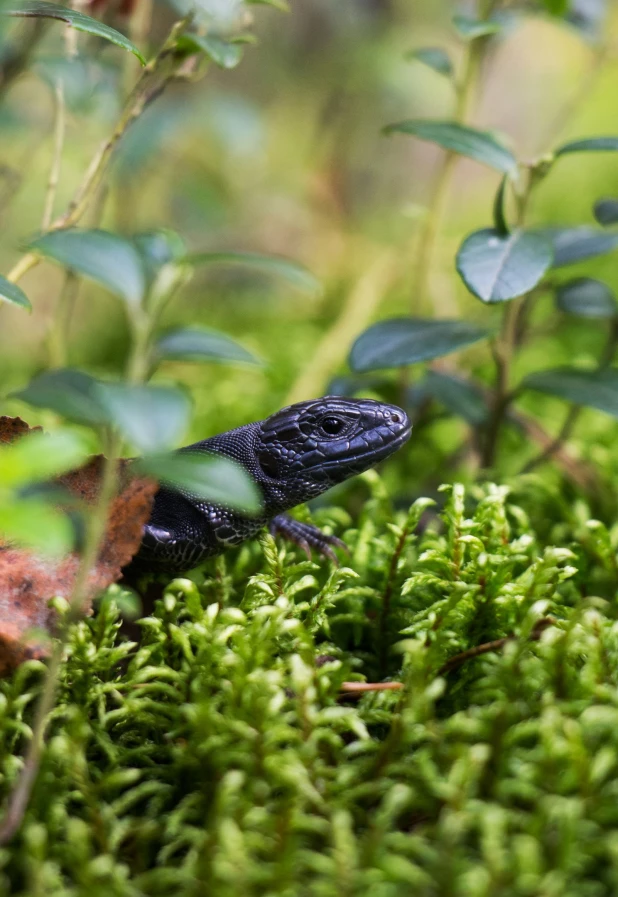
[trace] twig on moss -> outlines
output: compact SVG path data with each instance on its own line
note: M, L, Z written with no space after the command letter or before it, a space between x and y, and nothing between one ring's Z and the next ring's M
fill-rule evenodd
M340 693L355 696L360 696L366 693L373 692L398 690L404 688L403 683L396 681L391 681L387 682L376 683L358 682L343 682L340 687Z
M438 670L437 675L440 676L447 674L469 660L485 654L501 650L507 643L516 639L516 635L510 635L505 637L498 639L473 647L454 656L444 663ZM526 641L535 641L539 639L544 630L555 623L554 618L549 617L538 619Z

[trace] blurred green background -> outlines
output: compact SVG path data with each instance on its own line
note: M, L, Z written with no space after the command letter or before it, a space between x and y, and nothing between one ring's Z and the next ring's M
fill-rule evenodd
M325 393L332 378L349 373L345 359L353 339L374 320L399 315L454 317L496 325L498 312L470 296L455 270L454 256L466 233L491 223L491 206L499 175L473 161L457 160L424 289L418 290L419 236L444 154L438 147L411 138L381 135L383 125L406 118L450 118L456 101L450 81L405 54L418 46L444 46L458 67L465 49L450 24L454 12L473 12L474 4L396 0L293 0L290 12L222 0L208 4L212 15L251 17L258 40L233 72L211 68L201 82L175 84L151 106L122 142L105 190L80 224L130 234L163 226L179 233L191 250L243 249L284 255L304 263L324 284L322 295L308 296L243 269L202 269L168 311L166 324L203 324L226 331L265 360L265 368L165 363L155 379L189 385L196 411L186 443L267 415L285 403ZM587 31L547 15L518 13L488 46L468 122L506 134L518 159L534 158L567 138L616 132L618 117L618 11L615 4L589 0L572 6L586 14ZM34 51L28 69L4 90L0 123L0 271L7 273L40 223L53 146L53 80L62 74L67 98L67 130L55 212L65 208L97 147L113 128L124 92L137 76L137 61L111 45L77 34L78 55L67 59L65 27L53 22ZM5 397L48 364L47 339L63 272L43 262L21 282L34 307L32 316L6 304L0 310L0 413L21 414L34 424L50 418ZM618 157L610 152L562 158L534 196L528 224L591 223L594 199L618 195ZM83 282L71 322L70 364L104 376L121 374L128 338L122 304L97 286ZM516 374L565 363L589 365L598 357L606 323L552 316L549 296L536 309L535 335L518 356ZM397 465L407 495L471 473L465 459L452 456L465 434L465 425L451 417L423 427ZM612 460L615 422L592 410L583 414L573 439L574 451L618 474L618 460ZM565 412L562 402L530 393L519 403L555 433ZM492 363L486 345L480 343L453 359L460 369L490 380ZM521 433L510 432L501 462L503 475L514 473L534 450ZM611 254L568 270L595 275L618 291L616 256ZM155 3L147 44L152 51L163 40L176 14L167 4ZM126 33L130 22L114 4L99 3L93 12ZM401 386L397 372L385 373L396 391Z

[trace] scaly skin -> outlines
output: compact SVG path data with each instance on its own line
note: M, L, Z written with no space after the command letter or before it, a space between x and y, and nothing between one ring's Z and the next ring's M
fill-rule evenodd
M311 547L334 558L331 545L343 545L340 540L327 536L315 527L296 521L282 513L311 499L337 484L372 467L390 455L409 439L411 426L405 412L398 407L370 400L327 396L287 407L264 420L243 426L184 448L179 451L224 455L241 464L256 482L263 496L263 511L259 516L249 517L215 504L200 500L180 490L161 488L156 496L152 515L146 527L138 560L143 566L185 571L203 560L256 535L265 525L298 543L308 552Z

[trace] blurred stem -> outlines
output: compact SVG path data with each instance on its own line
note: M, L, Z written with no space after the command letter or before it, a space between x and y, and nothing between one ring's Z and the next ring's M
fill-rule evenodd
M67 271L57 304L54 310L48 337L48 352L50 368L62 368L67 366L68 358L68 336L72 317L79 288L79 278L73 271Z
M65 113L64 92L62 82L59 78L56 82L54 91L55 103L54 144L52 160L45 199L42 223L42 230L47 232L52 221L54 202L59 181L65 133Z
M158 53L143 69L141 76L130 95L111 135L101 146L94 156L74 196L64 213L54 220L49 227L50 231L70 227L77 224L98 190L107 172L116 148L130 125L138 119L147 107L165 88L176 76L180 64L174 57L174 49L177 38L191 19L186 17L174 24L168 37ZM10 282L17 283L22 276L39 263L41 257L31 251L23 256L6 276Z
M146 55L146 46L150 32L152 22L153 8L153 4L152 0L137 0L133 8L133 12L130 19L129 26L129 37L134 44ZM127 86L128 88L135 75L136 68L139 64L138 60L131 54L127 54L125 74Z
M490 468L494 465L501 428L508 407L514 395L510 387L510 379L512 362L516 339L518 319L525 297L521 297L507 303L503 316L501 332L498 338L493 341L491 349L496 369L496 376L492 404L481 461L484 468Z
M366 270L351 291L338 317L323 337L312 356L308 365L300 373L287 394L284 404L291 404L323 393L330 379L345 359L351 342L369 323L380 303L393 278L394 257L392 250L388 249L381 253Z
M103 434L105 455L103 463L100 488L94 508L85 514L86 530L83 549L69 601L69 608L64 618L53 649L43 689L37 706L32 734L20 776L9 797L6 813L0 824L0 845L7 843L17 831L23 819L39 770L49 718L56 699L59 676L71 625L80 618L85 601L91 570L95 566L106 532L110 507L118 486L118 461L123 440L116 431L106 430ZM148 350L155 316L149 316L147 311L138 308L131 320L133 338L130 355L127 364L127 380L135 385L144 381L148 367ZM78 283L73 274L66 276L64 295ZM60 337L64 347L64 328Z
M436 179L433 194L417 245L415 268L416 272L415 287L412 311L416 312L418 308L418 298L421 302L429 291L429 282L436 250L437 238L440 231L451 186L452 177L459 155L452 152L445 152ZM474 100L479 75L487 45L487 39L482 37L471 41L466 44L461 77L456 85L457 99L453 120L462 125L469 120ZM481 4L480 17L485 19L493 7L493 3Z
M15 80L27 67L33 52L45 33L49 20L41 18L35 18L32 22L25 25L22 39L19 43L4 47L3 58L0 67L0 99L4 95Z
M583 409L577 405L573 405L569 409L560 430L554 440L522 467L520 474L529 473L545 461L551 459L554 454L559 451L570 437ZM611 323L607 341L598 363L597 370L601 371L610 366L616 354L618 347L618 319L614 318Z
M69 600L69 610L63 619L58 638L55 642L41 695L37 707L32 732L21 773L15 786L8 799L8 806L0 825L0 844L6 844L18 830L26 810L39 769L49 717L55 702L60 671L71 624L79 618L85 599L87 585L91 570L96 561L105 531L109 507L116 489L119 439L113 434L107 441L108 456L104 462L101 485L96 505L86 520L86 532L84 546L75 580Z

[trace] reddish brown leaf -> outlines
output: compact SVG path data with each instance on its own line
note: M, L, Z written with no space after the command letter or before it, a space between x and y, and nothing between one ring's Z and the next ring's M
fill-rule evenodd
M79 554L73 553L61 559L43 558L29 550L0 545L0 675L29 657L43 657L48 651L43 639L28 638L28 631L34 628L53 633L54 615L47 604L55 595L70 599L79 565ZM83 611L88 614L95 595L120 578L121 568L129 563L139 547L143 526L148 520L157 486L155 481L130 475L130 461L120 461L118 491L110 506L106 531L96 566L90 571ZM96 455L84 466L59 478L58 482L79 502L85 513L95 503L99 491L104 458ZM9 442L29 432L30 428L20 419L0 418L0 442Z
M30 428L28 424L19 417L15 418L4 416L0 416L0 444L7 444L11 443L20 437L32 432L39 432L43 429L40 427Z

